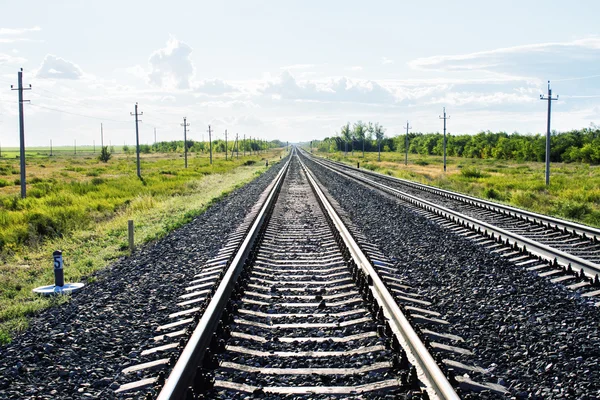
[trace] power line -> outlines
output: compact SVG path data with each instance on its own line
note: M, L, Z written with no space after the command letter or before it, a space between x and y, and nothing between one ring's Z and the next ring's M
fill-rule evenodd
M124 121L116 120L108 118L96 117L93 116L76 113L70 111L62 110L33 103L30 103L30 105L35 107L44 109L56 112L73 115L85 118L100 120L104 121L108 121L120 123L129 123L129 121Z

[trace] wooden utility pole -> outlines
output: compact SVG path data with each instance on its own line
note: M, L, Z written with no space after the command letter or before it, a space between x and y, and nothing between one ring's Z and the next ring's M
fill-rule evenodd
M446 120L450 118L449 115L447 118L445 107L443 109L443 117L441 116L438 118L443 119L444 123L443 128L443 169L445 173L446 171Z
M23 103L30 100L23 100L23 90L31 90L31 85L29 85L29 88L23 88L22 77L23 79L23 68L18 72L18 87L14 89L12 84L11 86L11 90L18 90L19 106L19 113L20 135L20 178L21 194L21 198L26 198L26 175L25 152L24 125L24 116Z
M186 117L184 117L183 120L183 124L181 124L184 128L184 164L186 169L188 167L187 154L187 127L191 125L188 123L186 123Z
M210 164L211 166L213 162L212 159L212 148L211 131L211 127L209 124L208 129L209 137L209 141L210 159Z
M130 113L131 116L135 115L136 135L136 148L137 170L137 175L140 180L141 178L140 158L139 137L138 116L143 115L143 111L138 113L138 104L136 101L135 106L135 113Z
M552 96L552 91L550 87L550 81L548 81L548 93L547 98L540 94L540 100L548 100L547 123L546 148L546 152L545 161L546 165L545 174L545 181L547 187L550 183L550 137L551 133L550 129L551 121L551 101L558 100L558 94L554 99Z
M409 122L407 121L406 127L405 146L405 165L407 165L408 157L408 148L409 144L408 133L409 129L411 129L413 128L409 126Z

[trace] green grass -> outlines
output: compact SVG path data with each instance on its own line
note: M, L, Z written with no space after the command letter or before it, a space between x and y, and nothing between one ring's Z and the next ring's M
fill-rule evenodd
M127 221L133 218L135 225L135 243L139 245L164 237L167 233L191 221L211 204L236 188L254 179L266 170L264 158L268 158L271 166L283 153L278 149L266 154L225 161L222 154L216 156L211 167L206 156L198 154L188 158L189 168L183 168L183 159L177 154L149 154L142 157L142 181L137 178L134 156L118 155L105 164L90 156L60 156L27 158L27 177L28 185L28 197L20 200L18 186L6 186L0 188L0 297L0 343L8 342L13 334L26 328L28 318L48 306L67 299L48 299L35 296L30 291L35 287L53 283L51 253L58 248L63 251L65 263L65 280L70 281L85 281L93 272L106 266L117 258L128 254ZM14 168L18 169L18 160L0 159L0 179L6 179Z
M377 153L366 153L364 160L361 152L355 152L354 156L337 153L318 153L318 155L345 162L355 167L358 161L362 167L385 174L471 195L477 197L507 204L539 213L575 221L600 228L600 166L594 166L578 163L552 163L551 168L551 183L549 187L545 186L544 163L532 162L514 162L503 160L447 157L447 172L443 173L443 158L438 156L425 156L410 154L408 166L404 166L404 154L389 152L381 154L381 161L377 162Z

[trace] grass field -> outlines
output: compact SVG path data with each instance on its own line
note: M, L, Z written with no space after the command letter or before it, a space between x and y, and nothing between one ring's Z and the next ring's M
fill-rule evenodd
M355 165L358 161L363 168L398 177L518 207L539 213L576 221L589 225L600 227L600 166L594 166L578 163L551 163L550 187L545 186L545 163L531 162L520 163L500 160L447 157L447 172L443 173L443 159L439 156L421 156L409 153L408 167L404 165L404 154L396 153L381 153L381 162L377 162L377 153L365 153L365 159L359 151L344 157L344 153L318 153L313 149L314 154Z
M75 155L58 152L52 157L31 150L27 155L27 199L20 199L19 173L19 160L3 150L0 160L0 298L0 343L6 343L14 333L26 328L28 317L56 302L67 301L63 298L48 299L35 296L31 293L32 288L53 283L51 253L57 249L62 249L65 261L65 281L77 281L106 266L113 260L128 253L127 220L135 220L135 242L139 245L162 237L172 230L188 222L213 202L237 187L252 180L266 170L265 159L270 159L270 165L284 155L284 150L276 149L264 154L235 158L226 162L223 153L214 155L214 162L211 166L207 155L188 154L188 169L184 168L183 154L143 154L141 160L142 181L136 177L135 155L116 154L108 163L99 162L96 155L87 152Z

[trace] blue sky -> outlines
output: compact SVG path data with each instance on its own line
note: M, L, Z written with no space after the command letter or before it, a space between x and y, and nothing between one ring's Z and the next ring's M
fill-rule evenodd
M597 27L599 1L451 1L210 1L4 1L0 9L0 107L0 142L5 146L18 146L17 94L9 86L16 83L18 69L24 67L24 83L34 87L26 96L32 103L25 105L27 146L47 145L52 138L54 145L99 142L100 122L104 124L106 140L115 144L134 143L133 107L136 101L144 114L140 127L141 143L152 143L156 127L158 140L180 139L184 115L191 124L189 138L202 140L209 123L222 138L224 130L249 136L295 141L332 136L344 122L360 120L383 123L389 135L398 134L409 119L414 131L441 131L440 113L445 106L450 116L447 129L452 133L475 133L482 130L533 133L545 131L546 103L539 100L548 79L561 99L553 104L552 128L566 130L600 123L600 33Z

